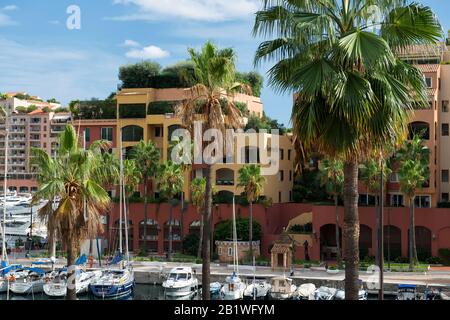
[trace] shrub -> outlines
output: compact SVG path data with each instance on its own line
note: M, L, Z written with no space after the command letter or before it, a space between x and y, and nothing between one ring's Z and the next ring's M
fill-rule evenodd
M200 240L198 235L195 233L190 233L185 237L184 238L182 244L183 253L193 256L196 256L198 251L199 243Z
M427 265L428 264L443 264L443 260L439 257L431 257L426 260Z
M214 231L214 240L223 241L229 241L233 239L232 226L232 220L227 220L220 222L215 226ZM236 221L237 238L241 241L249 241L249 218L237 218ZM261 230L261 226L254 218L253 223L253 241L261 240L262 231Z
M149 115L162 115L168 113L174 113L175 111L175 105L179 102L175 101L154 101L149 103L147 113Z
M294 233L307 234L312 233L312 223L307 223L303 225L294 225L290 227L289 231Z
M395 263L409 263L409 259L408 257L404 257L400 256L395 259L394 260Z
M441 259L443 264L448 265L450 265L450 248L440 248L438 251L439 256Z
M450 208L450 202L442 201L444 202L438 202L437 207L440 208Z

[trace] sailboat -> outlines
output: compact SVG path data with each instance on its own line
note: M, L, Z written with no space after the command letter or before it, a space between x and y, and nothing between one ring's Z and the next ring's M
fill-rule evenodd
M99 278L93 280L89 286L89 291L95 298L106 299L126 299L133 295L135 286L135 282L134 273L130 264L128 244L128 221L126 203L124 200L125 192L125 187L123 181L123 162L122 133L121 131L120 148L120 190L119 203L120 207L119 240L119 254L110 264L119 264L119 267L112 269L108 267ZM122 255L122 230L123 220L124 218L125 236L125 245L126 261L123 260Z
M246 286L239 276L238 257L237 234L236 228L235 207L235 199L233 195L233 240L234 244L233 253L234 271L230 276L226 277L225 282L220 291L220 296L222 300L238 300L243 299L243 297Z

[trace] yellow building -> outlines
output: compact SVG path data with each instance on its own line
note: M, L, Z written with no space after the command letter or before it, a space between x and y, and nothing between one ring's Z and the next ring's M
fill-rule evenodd
M181 127L181 120L174 115L174 106L187 98L186 89L169 89L137 88L139 89L123 89L117 93L117 103L118 113L116 137L116 141L120 141L120 137L122 133L123 149L128 150L142 140L150 140L155 143L161 154L161 163L169 159L168 151L172 134L175 130ZM271 155L270 144L278 138L280 148L276 163L278 170L265 175L266 181L262 195L271 199L273 203L288 202L292 200L292 190L294 178L293 161L295 157L292 145L292 137L285 135L275 137L268 133L263 135L264 145L258 144L259 153L266 151ZM235 143L233 163L214 164L212 170L212 180L216 185L217 193L232 193L239 195L244 190L237 188L238 170L244 165L236 163L254 163L249 151L248 140L242 145ZM260 98L243 94L237 94L231 98L236 102L245 104L250 114L261 117L263 113L263 107ZM184 195L186 200L190 200L190 183L193 178L204 177L204 165L194 164L191 169L185 173ZM245 162L236 162L241 158ZM269 165L261 165L262 169ZM256 162L260 161L258 154ZM154 186L153 191L158 192Z

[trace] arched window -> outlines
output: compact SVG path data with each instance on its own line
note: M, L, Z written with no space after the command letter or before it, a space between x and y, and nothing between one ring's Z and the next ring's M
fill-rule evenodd
M143 128L139 126L131 125L122 128L122 137L123 141L130 142L136 142L142 140L143 140Z
M222 169L218 169L216 172L216 185L222 186L225 185L234 185L234 171L230 169L224 168Z

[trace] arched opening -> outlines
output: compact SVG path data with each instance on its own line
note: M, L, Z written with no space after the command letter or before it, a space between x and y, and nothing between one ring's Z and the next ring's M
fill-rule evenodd
M429 124L425 122L415 121L417 122L413 122L408 125L409 131L408 139L411 141L414 135L418 135L422 138L420 139L429 140L430 138L430 131Z
M164 251L167 252L169 251L169 242L171 238L172 240L172 253L175 252L181 252L182 247L181 238L181 224L180 220L172 219L173 220L168 220L164 225ZM169 226L172 226L172 233L170 237L170 230Z
M336 231L336 224L327 224L320 227L320 250L321 260L327 260L336 259L337 255ZM342 231L339 227L339 238L340 246L342 249Z
M143 134L144 130L142 127L134 125L129 125L131 126L126 126L122 128L122 140L126 142L137 142L143 140L144 136Z
M157 252L158 250L158 236L160 228L156 220L152 219L148 219L146 224L145 225L145 220L142 220L139 225L139 232L140 248L142 248L144 243L144 230L146 230L146 238L147 250L150 252Z
M431 230L425 227L421 226L415 226L415 235L417 255L419 261L426 261L431 255L432 251L431 247L432 235ZM409 240L409 235L408 233L408 242ZM409 244L408 246L408 253L409 251Z
M369 226L362 224L361 223L360 228L359 246L360 252L360 258L362 259L368 256L369 256L369 251L372 247L372 230Z
M201 221L199 220L195 220L191 222L189 226L189 234L197 234L195 235L200 236Z
M120 220L116 220L115 225L115 230L114 234L115 242L115 249L119 251L120 245L119 246L120 236L120 231L121 229L122 235L122 244L124 252L125 252L125 234L126 236L125 227L125 221L122 222L122 227L120 228ZM128 220L128 249L131 253L133 250L133 241L134 237L133 228L133 224L132 220Z
M402 256L401 232L401 229L397 227L392 225L387 225L389 226L384 226L384 253L385 259L389 259L392 261Z
M234 185L234 171L230 169L224 168L222 169L218 169L216 172L216 185L222 186L227 185Z
M221 190L213 196L214 203L224 203L228 204L232 203L234 193L229 191L223 190Z

